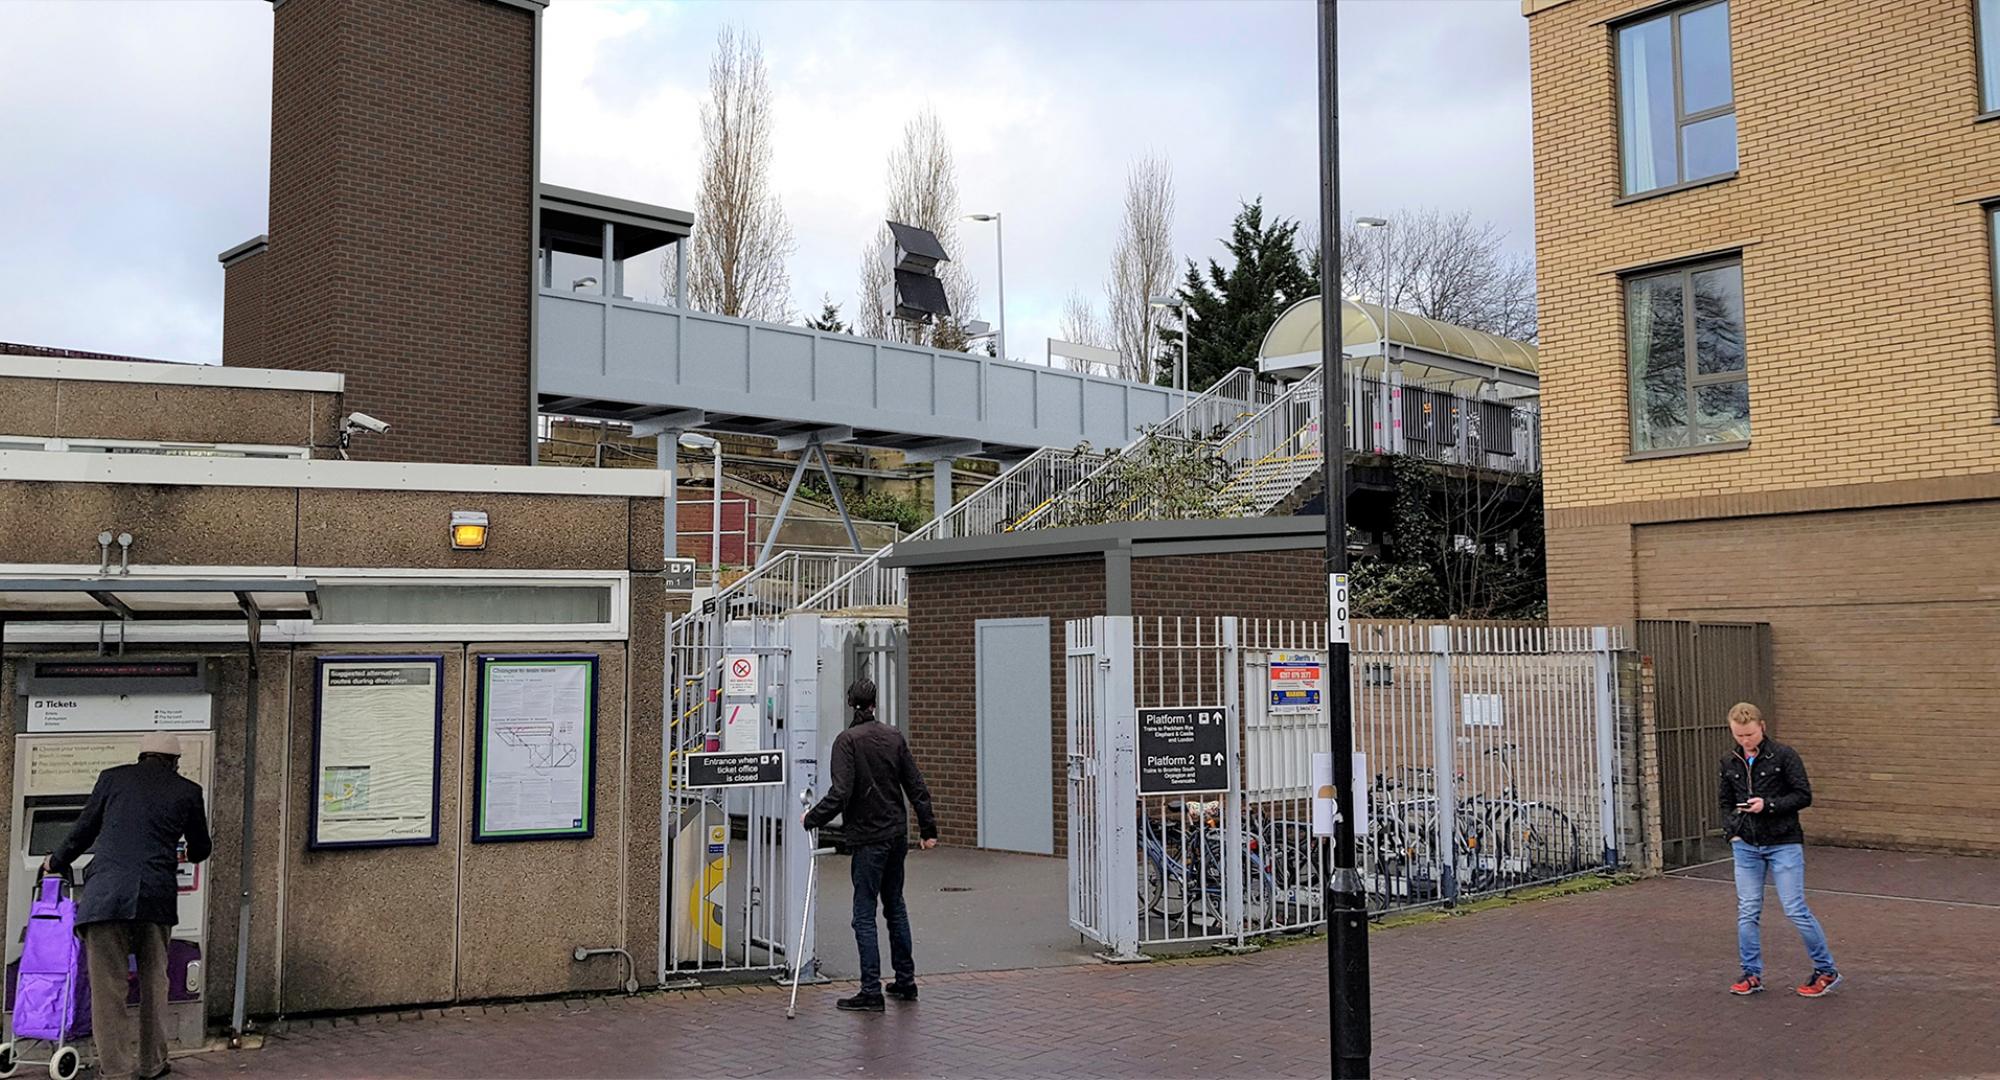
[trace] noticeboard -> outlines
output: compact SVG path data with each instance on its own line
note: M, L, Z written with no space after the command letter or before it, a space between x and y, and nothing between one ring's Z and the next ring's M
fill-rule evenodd
M1138 709L1138 791L1142 795L1219 793L1228 791L1228 712L1221 706L1194 706L1186 707Z
M442 656L371 656L323 656L316 661L312 775L314 802L308 830L308 849L437 844L439 837L438 815L444 664Z
M1270 715L1313 714L1319 712L1321 706L1324 668L1323 653L1278 653L1272 655L1269 666L1269 700L1268 711Z
M474 824L474 842L588 838L594 835L594 780L598 658L595 654L481 656L479 662Z
M688 779L687 786L691 788L719 788L775 785L784 783L784 752L780 750L760 750L745 752L717 752L687 754Z

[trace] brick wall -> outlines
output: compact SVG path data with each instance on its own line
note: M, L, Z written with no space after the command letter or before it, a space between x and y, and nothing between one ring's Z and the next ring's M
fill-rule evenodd
M286 366L271 363L266 352L268 341L265 321L266 253L261 252L240 258L225 267L222 356L223 364L240 367L265 367Z
M1132 586L1133 615L1141 617L1170 616L1229 616L1297 620L1324 620L1328 612L1323 548L1275 551L1145 557L1133 559Z
M533 163L531 142L535 16L489 0L289 0L274 12L270 245L262 257L266 332L260 355L271 366L345 373L348 405L391 423L389 435L356 438L356 457L525 465L529 458L528 328L532 266Z
M1977 503L1640 526L1634 533L1641 616L1662 618L1759 619L1771 622L1776 706L1783 740L1801 750L1814 781L1815 805L1804 817L1808 837L1847 843L2000 853L2000 757L1988 751L1996 732L1993 704L2000 690L2000 500Z
M932 791L945 843L969 845L977 843L977 699L974 626L981 619L1045 617L1051 620L1051 768L1056 854L1065 852L1067 832L1064 620L1105 614L1104 558L1092 556L972 564L960 567L912 569L909 578L910 743ZM1281 619L1324 619L1325 603L1321 553L1315 550L1134 558L1132 576L1133 614L1142 618L1235 616Z
M1105 614L1104 559L1092 556L977 564L946 568L914 568L909 573L909 740L933 796L944 844L976 845L978 802L974 625L980 619L1050 617L1052 741L1050 750L1056 854L1066 852L1067 816L1065 801L1066 732L1063 668L1064 620Z
M1980 110L1972 0L1908 0L1891 8L1865 0L1731 0L1730 16L1740 172L1736 179L1621 206L1615 49L1606 20L1644 6L1632 0L1569 0L1530 17L1545 493L1550 512L1585 505L1995 472L1999 465L1991 240L1981 199L2000 196L2000 125L1974 123ZM1731 247L1741 247L1753 440L1745 451L1630 462L1621 268Z

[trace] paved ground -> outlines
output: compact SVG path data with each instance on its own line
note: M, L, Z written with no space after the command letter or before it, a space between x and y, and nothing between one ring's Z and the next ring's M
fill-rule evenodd
M1067 924L1066 861L1048 857L941 847L929 851L913 850L907 862L906 894L920 969L937 974L1095 963L1091 952ZM836 979L859 977L852 931L849 861L845 856L828 856L820 863L821 899L816 938L825 974ZM890 971L887 942L883 935L879 950L885 975Z
M1814 849L1808 860L1813 900L1849 981L1832 999L1810 1002L1780 991L1740 1000L1721 991L1735 972L1732 893L1713 868L1591 894L1533 903L1374 933L1376 1076L1706 1076L1917 1077L2000 1075L1999 1011L1991 987L2000 932L2000 862ZM436 1013L424 1017L294 1025L258 1051L179 1060L175 1072L188 1077L897 1076L1319 1076L1327 1071L1323 950L1314 943L1245 957L1124 967L1078 966L929 977L923 1003L874 1018L833 1012L842 984L803 992L799 1019L786 1022L782 991L758 988ZM1766 963L1774 980L1804 976L1803 950L1771 905Z

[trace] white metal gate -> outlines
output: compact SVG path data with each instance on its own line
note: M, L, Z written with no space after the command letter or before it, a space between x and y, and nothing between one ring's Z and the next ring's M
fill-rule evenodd
M1325 624L1256 620L1105 617L1071 621L1066 628L1071 923L1119 957L1148 946L1218 941L1313 927L1323 922L1324 843L1310 835L1311 759L1331 745L1324 706ZM1374 911L1448 902L1593 871L1616 863L1615 634L1603 628L1357 623L1355 627L1350 686L1362 784L1362 867ZM1140 794L1138 722L1142 708L1219 707L1227 728L1227 790L1182 796ZM1305 696L1311 675L1320 694Z
M660 984L667 985L706 973L786 969L799 931L809 847L798 824L802 793L818 788L820 705L820 626L816 615L714 619L679 627L669 665L669 711L663 739L665 796L661 826ZM689 784L688 754L727 749L785 750L784 784L733 788L695 788ZM745 660L755 693L726 695L725 670ZM726 748L724 726L731 716L756 728L734 737L743 741ZM810 965L811 932L804 939Z

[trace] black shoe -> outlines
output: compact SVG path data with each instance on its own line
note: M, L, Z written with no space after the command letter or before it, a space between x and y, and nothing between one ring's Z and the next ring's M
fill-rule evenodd
M885 987L886 996L902 1002L914 1002L918 1000L918 988L914 981L906 984L893 982Z
M840 999L835 1003L840 1011L879 1013L885 1011L885 999L881 994L858 993L851 997Z

